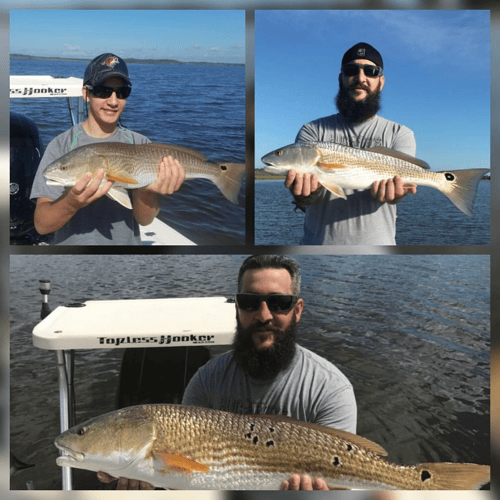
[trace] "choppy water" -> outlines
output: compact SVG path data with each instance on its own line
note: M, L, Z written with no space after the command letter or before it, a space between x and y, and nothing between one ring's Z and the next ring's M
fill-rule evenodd
M240 66L158 65L133 63L128 66L133 89L122 117L123 126L145 135L153 141L184 146L205 154L212 161L245 163L245 68ZM239 205L234 205L224 198L213 184L206 180L194 180L185 183L180 192L171 197L164 197L159 218L200 244L245 244L245 187L240 192ZM71 127L66 99L41 98L37 99L10 99L11 110L25 114L38 125L44 148L56 136ZM45 75L82 78L87 62L30 60L11 59L11 75Z
M490 243L490 196L491 186L489 181L480 181L474 207L474 216L469 218L453 206L445 196L436 190L428 187L419 187L416 195L408 196L397 206L396 241L397 245L486 245ZM255 183L255 243L259 245L298 245L303 234L304 214L301 210L294 211L293 198L281 180L263 180Z
M358 401L358 433L379 443L389 452L389 459L401 463L428 461L463 461L489 463L489 379L490 265L488 256L458 256L436 255L311 256L299 255L303 278L302 289L305 305L299 336L301 344L336 364L353 383ZM51 306L92 299L110 299L234 295L237 272L244 256L224 255L11 255L10 307L11 335L11 444L11 451L21 459L37 465L11 478L11 489L25 489L26 480L33 480L36 489L61 489L60 469L55 464L57 452L52 442L59 432L58 396L54 353L33 348L30 333L39 320L41 301L37 280L48 279L52 281ZM77 351L76 379L77 419L81 421L113 409L122 352L115 350Z

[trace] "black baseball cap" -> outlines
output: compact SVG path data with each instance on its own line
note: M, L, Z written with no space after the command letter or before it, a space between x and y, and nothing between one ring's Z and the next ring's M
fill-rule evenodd
M85 71L84 78L84 85L89 85L93 87L98 86L110 77L121 77L130 87L131 85L127 67L125 62L122 58L110 53L105 53L98 56L91 61Z
M355 45L348 50L344 55L342 59L342 66L356 59L366 59L371 61L382 68L383 68L383 60L381 55L374 47L367 43L361 42Z

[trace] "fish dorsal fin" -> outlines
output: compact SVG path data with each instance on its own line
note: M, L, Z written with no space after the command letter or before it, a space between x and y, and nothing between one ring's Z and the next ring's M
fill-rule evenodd
M206 161L207 159L205 155L199 152L182 146L172 145L160 143L149 143L138 146L145 149L157 150L162 156L166 156L170 155L175 156L176 151L194 156L198 158L202 161Z
M384 147L371 147L363 149L370 152L382 154L406 161L420 167L424 169L431 169L428 163L405 153L388 148Z
M206 472L210 470L208 466L193 460L180 454L172 453L167 453L155 452L155 454L162 462L168 471L176 471L184 473L199 472Z
M359 447L363 448L375 454L383 457L387 456L387 451L376 443L360 436L349 432L309 422L305 422L285 416L275 415L252 415L252 418L259 419L268 419L272 421L283 422L312 429L326 433L344 440Z

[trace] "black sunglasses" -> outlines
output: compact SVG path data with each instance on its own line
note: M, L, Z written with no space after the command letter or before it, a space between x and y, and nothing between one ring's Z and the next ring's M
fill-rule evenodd
M362 69L364 73L367 77L373 78L378 77L383 75L383 70L380 66L357 64L353 63L349 63L342 67L342 72L344 75L349 77L356 76L359 74L360 69Z
M244 311L251 312L257 311L259 309L262 302L266 302L267 306L271 312L286 312L293 308L297 302L298 297L294 295L282 294L264 294L242 293L238 293L236 296L236 302L239 309Z
M102 86L90 87L89 85L88 89L91 94L98 98L105 99L109 98L114 91L118 99L127 99L131 92L131 87L126 86L118 87L112 87Z

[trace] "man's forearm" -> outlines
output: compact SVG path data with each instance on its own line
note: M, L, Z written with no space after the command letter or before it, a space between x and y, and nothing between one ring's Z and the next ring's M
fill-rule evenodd
M55 201L47 198L38 198L34 214L34 223L36 231L42 235L53 233L61 228L69 222L78 210L75 206L69 203L65 196L64 196Z
M157 194L153 192L141 189L135 190L132 195L133 214L137 223L143 226L146 226L152 223L154 219L158 214L160 210L159 202L159 198Z

